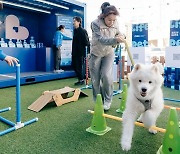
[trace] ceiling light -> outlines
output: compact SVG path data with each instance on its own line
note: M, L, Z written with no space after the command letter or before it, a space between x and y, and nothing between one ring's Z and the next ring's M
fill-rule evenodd
M62 16L64 14L55 13L56 16Z
M66 7L62 5L57 4L43 0L36 0L36 1L44 3L50 5L54 6L65 9L69 10L69 7Z
M6 4L18 7L27 9L36 11L50 14L51 12L50 11L46 11L44 10L31 7L30 7L23 5L14 3L1 0L0 1L0 2Z
M83 14L83 11L77 10L78 9L73 9L73 12L80 13L78 14Z

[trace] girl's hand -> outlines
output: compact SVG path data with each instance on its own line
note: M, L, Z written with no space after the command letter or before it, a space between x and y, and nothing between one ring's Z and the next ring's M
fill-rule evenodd
M7 62L9 66L14 66L14 64L18 64L19 60L17 58L10 56L6 56L4 60Z
M125 41L124 36L120 35L122 36L116 36L116 39L118 43L124 43Z

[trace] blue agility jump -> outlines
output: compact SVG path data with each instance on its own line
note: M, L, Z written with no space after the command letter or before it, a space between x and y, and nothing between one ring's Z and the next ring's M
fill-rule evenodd
M8 133L16 130L23 127L35 122L38 121L38 118L35 118L26 122L22 123L21 122L21 106L20 91L20 64L17 64L16 67L16 123L13 122L7 119L2 117L1 115L0 117L0 121L1 121L6 124L11 126L11 128L9 128L3 131L0 131L0 136L4 135ZM10 106L9 108L1 109L0 108L0 113L5 112L11 110Z
M86 51L85 55L86 53L85 58L85 60L84 58L86 69L86 74L85 72L86 78L85 83L86 85L85 86L80 88L81 90L86 89L92 89L92 85L87 85L89 84L88 81L89 77L89 73L88 60L88 48L86 45L86 49L85 47Z
M118 70L119 74L119 81L118 90L114 90L113 92L113 96L117 95L121 93L122 93L122 73L121 75L122 71L122 62L121 49L121 45L118 45L116 49L119 54L118 59L119 57L118 61L119 65L118 64L119 68L119 72Z
M170 98L164 98L164 100L175 102L178 102L176 103L180 102L180 100L178 100Z

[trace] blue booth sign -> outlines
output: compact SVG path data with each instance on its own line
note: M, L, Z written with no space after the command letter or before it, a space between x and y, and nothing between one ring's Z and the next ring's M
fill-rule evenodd
M132 24L132 47L147 47L148 45L148 23L143 23L139 24Z
M64 25L65 27L65 34L70 37L73 37L73 17L62 15L64 16L57 16L57 27L61 25Z
M180 20L171 20L170 23L170 46L180 46Z

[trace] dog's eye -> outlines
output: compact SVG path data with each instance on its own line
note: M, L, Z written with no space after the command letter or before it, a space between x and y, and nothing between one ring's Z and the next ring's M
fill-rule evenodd
M151 82L153 81L149 81L149 84L153 83Z
M140 79L139 82L142 82Z

